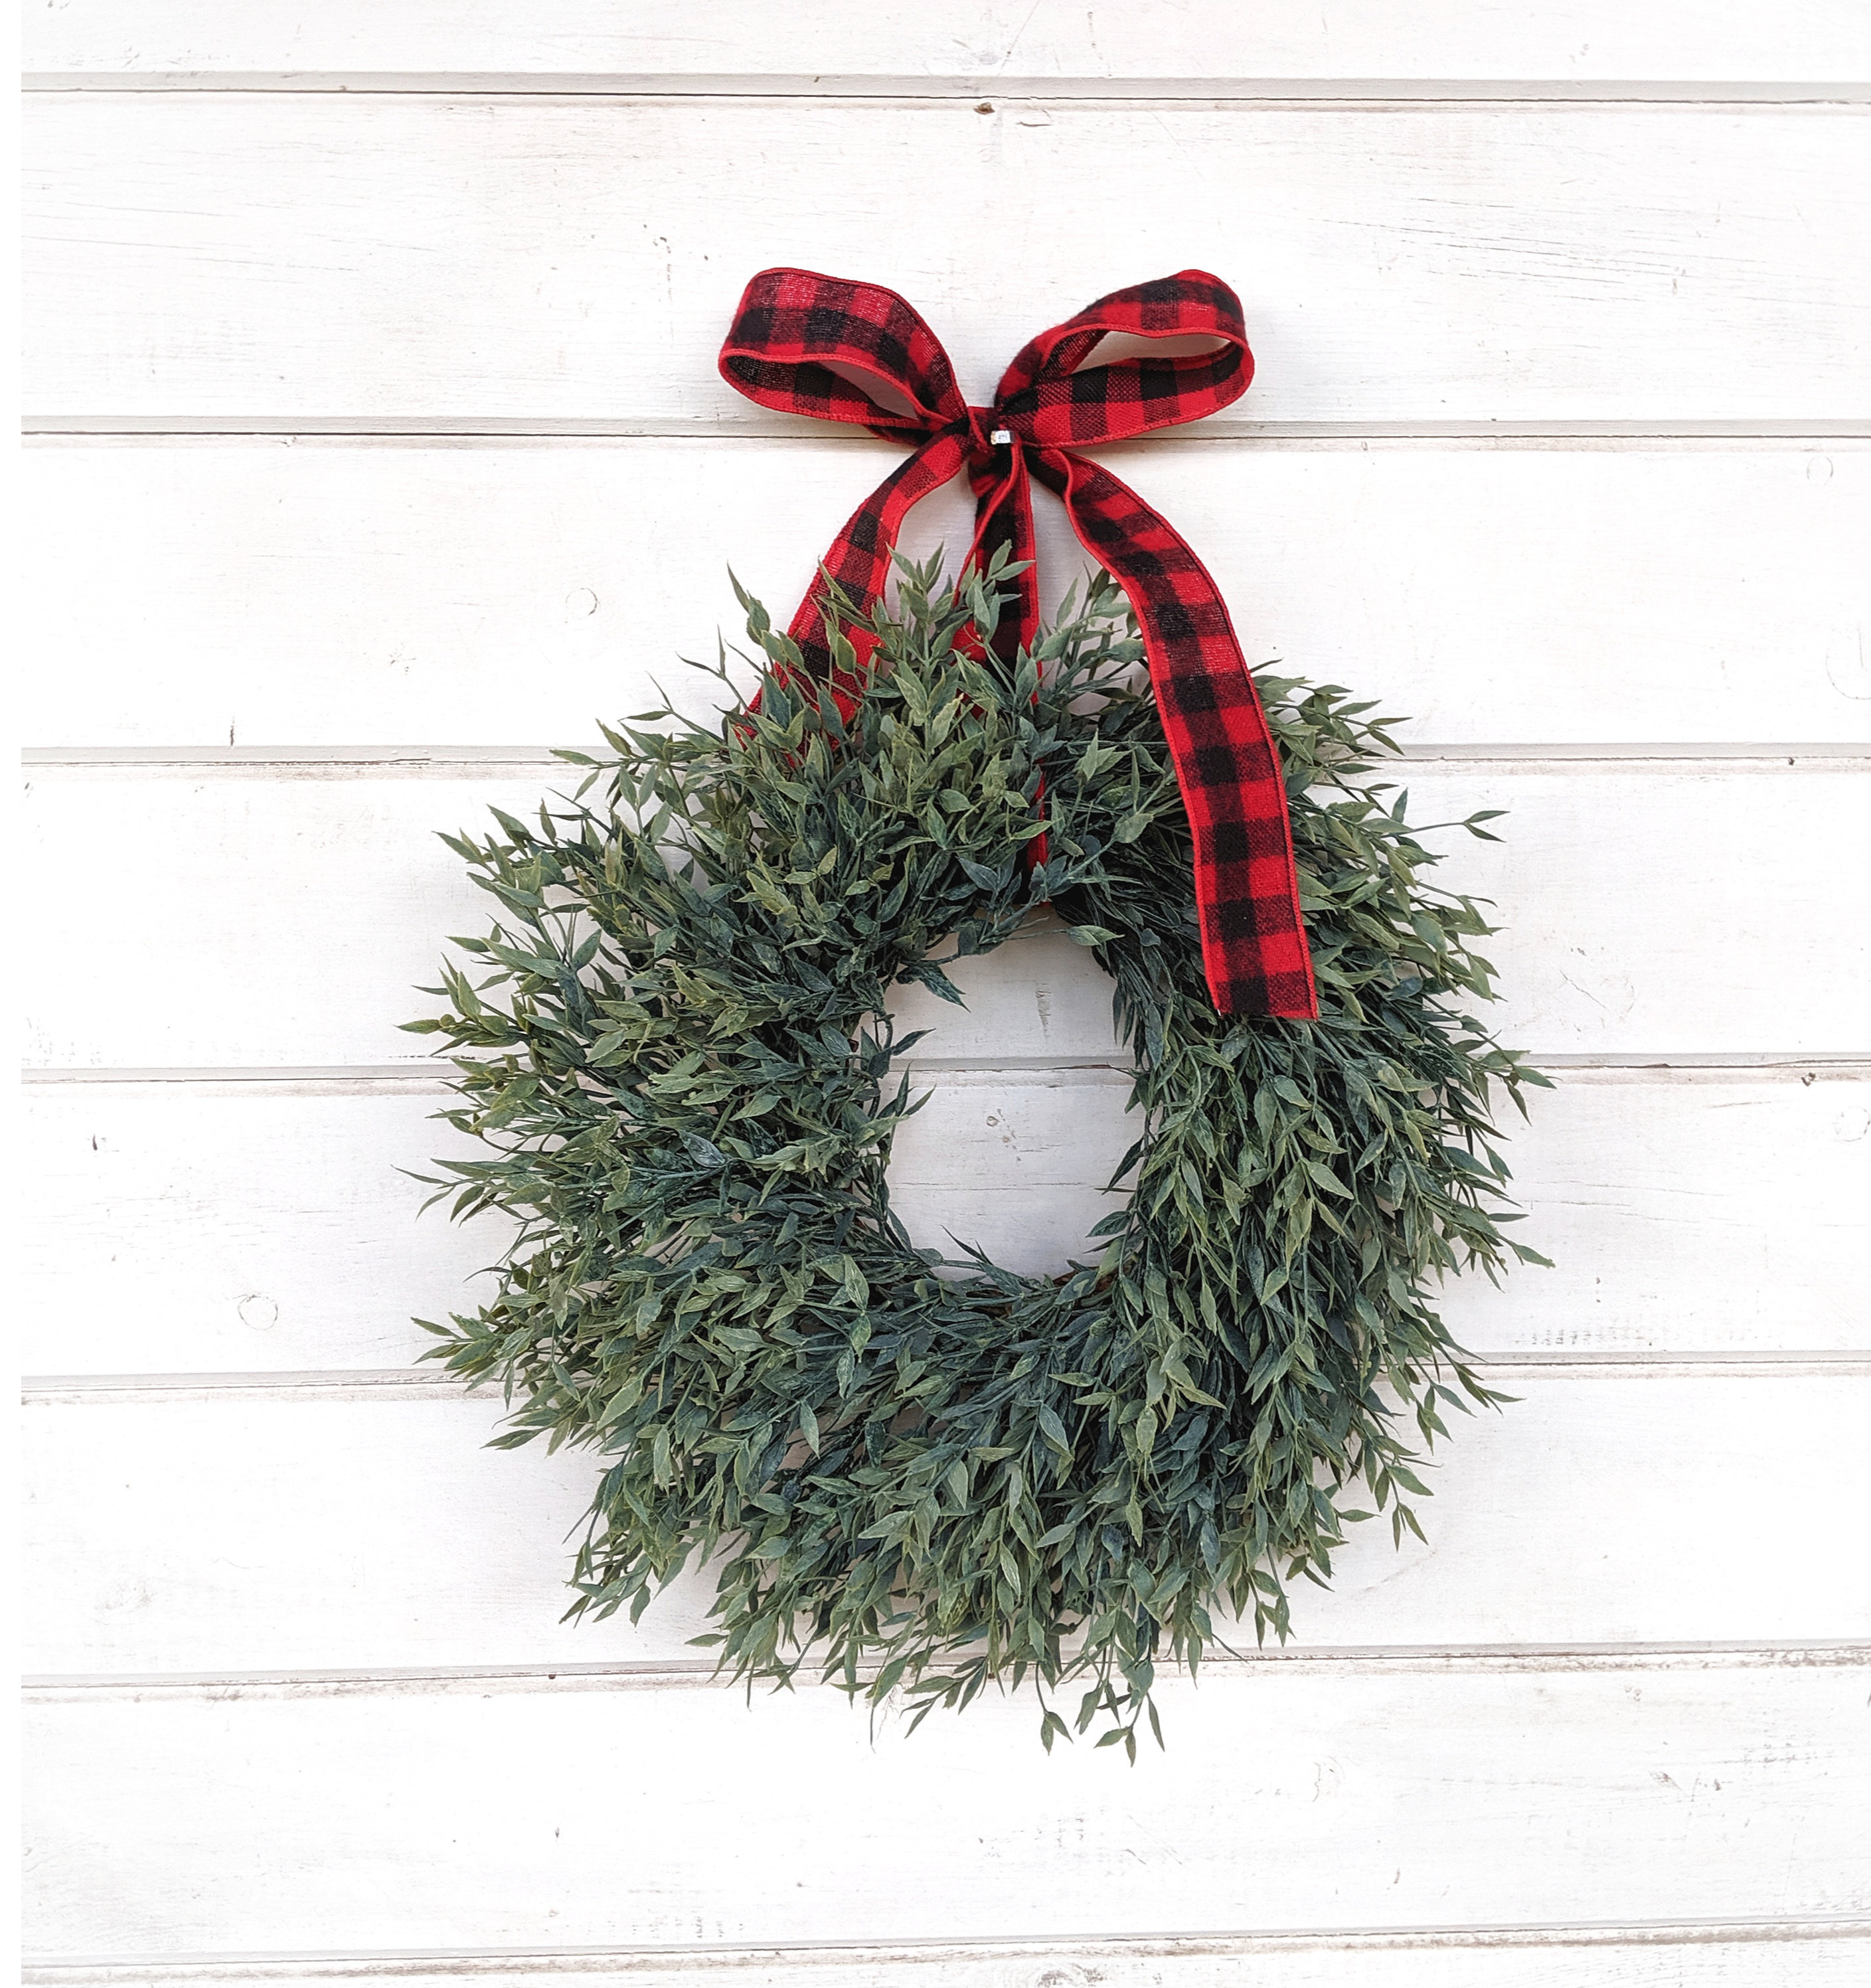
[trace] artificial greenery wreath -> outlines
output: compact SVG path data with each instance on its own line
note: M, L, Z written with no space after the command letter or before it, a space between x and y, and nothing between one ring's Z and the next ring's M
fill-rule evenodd
M1417 1530L1408 1425L1428 1445L1446 1408L1492 1401L1434 1309L1442 1273L1534 1255L1510 1240L1490 1099L1543 1080L1450 1003L1491 995L1475 901L1429 886L1430 854L1371 774L1396 749L1386 726L1338 688L1258 675L1282 761L1322 1012L1316 1023L1218 1016L1204 986L1186 818L1134 633L1109 581L1011 663L983 651L1003 600L999 571L944 590L934 564L900 566L895 611L835 606L879 638L863 697L844 709L744 595L762 661L758 699L712 724L658 710L612 731L576 796L486 838L447 837L502 908L489 936L456 942L488 976L445 968L448 1013L412 1025L447 1039L462 1102L442 1115L495 1153L445 1165L455 1214L502 1208L520 1222L491 1303L430 1330L453 1374L504 1382L517 1411L499 1443L585 1444L604 1464L574 1570L572 1615L641 1609L686 1564L712 1567L718 1662L738 1679L787 1682L805 1665L874 1703L900 1691L920 1718L997 1683L1039 1686L1045 1741L1106 1719L1099 1743L1134 1746L1160 1659L1194 1668L1241 1620L1285 1637L1292 1582L1329 1577L1356 1481L1400 1534ZM907 1233L890 1206L891 1136L919 1100L886 1005L897 982L960 1001L944 965L998 947L1046 906L1109 975L1143 1133L1119 1171L1129 1202L1099 1225L1103 1255L1056 1277L1014 1275L975 1253L958 1264ZM1069 1727L1050 1694L1075 1676L1087 1685Z

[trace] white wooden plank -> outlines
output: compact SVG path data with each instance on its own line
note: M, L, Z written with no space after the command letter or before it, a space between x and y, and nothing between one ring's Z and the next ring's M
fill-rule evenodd
M1566 1920L1586 1902L1600 1920L1848 1912L1867 1902L1858 1826L1868 1783L1862 1668L1713 1666L1538 1672L1407 1665L1346 1672L1263 1666L1164 1692L1170 1753L1124 1763L1076 1747L1042 1756L1027 1706L989 1701L905 1743L819 1689L748 1706L728 1691L389 1692L364 1696L77 1694L35 1712L32 1919L47 1952L165 1954L541 1947L1143 1933L1163 1929L1497 1925Z
M1508 810L1500 844L1453 846L1440 881L1492 901L1501 931L1485 948L1501 971L1503 998L1489 1018L1504 1040L1537 1053L1607 1055L1658 1047L1719 1053L1785 1044L1797 1051L1854 1040L1863 1027L1863 977L1871 877L1860 865L1802 874L1801 842L1842 850L1861 847L1871 823L1871 784L1854 773L1774 776L1607 769L1602 762L1589 772L1424 766L1403 769L1415 821L1450 821L1490 805ZM961 964L954 977L971 999L964 1013L916 989L903 990L898 1008L904 1024L934 1030L925 1052L974 1062L1104 1046L1106 984L1087 955L1071 955L1062 935ZM1820 890L1853 906L1842 921L1820 908Z
M34 1156L13 1278L23 1314L39 1321L28 1357L35 1372L68 1374L294 1371L401 1365L425 1343L410 1320L475 1305L473 1274L498 1255L504 1231L490 1218L460 1226L415 1212L426 1192L407 1178L452 1142L430 1117L445 1100L426 1087L358 1080L350 1086L262 1083L36 1085L25 1093L22 1131ZM1516 1232L1555 1259L1554 1270L1518 1273L1503 1289L1460 1280L1444 1295L1443 1312L1464 1344L1491 1352L1752 1352L1871 1347L1862 1266L1863 1211L1871 1205L1871 1091L1862 1068L1771 1072L1563 1071L1526 1124L1511 1117L1509 1156L1528 1221ZM927 1076L931 1100L900 1134L892 1176L897 1207L920 1241L939 1247L952 1232L1015 1269L1059 1270L1107 1205L1099 1190L1125 1145L1124 1089L1076 1083L1072 1073L938 1073Z
M704 1630L710 1584L691 1574L663 1596L640 1624L562 1625L570 1547L602 1464L592 1454L481 1448L502 1421L498 1398L403 1398L388 1390L375 1399L120 1398L33 1406L26 1415L32 1503L24 1668L36 1673L228 1675L586 1663L710 1664L687 1640ZM1515 1375L1511 1408L1461 1420L1427 1479L1436 1492L1421 1511L1430 1544L1393 1549L1387 1522L1354 1527L1329 1594L1302 1585L1292 1598L1298 1648L1671 1644L1871 1638L1871 1564L1859 1549L1859 1433L1871 1408L1871 1373L1731 1378ZM1787 1462L1798 1457L1799 1523L1788 1523Z
M26 1187L32 1206L25 1236L35 1256L22 1297L41 1326L31 1364L39 1371L285 1371L400 1365L415 1358L427 1339L410 1321L475 1305L475 1273L498 1256L507 1232L495 1220L453 1226L438 1212L417 1219L430 1190L407 1177L459 1144L431 1117L447 1101L434 1090L389 1082L375 1085L141 1084L29 1087L22 1122L35 1158Z
M487 803L529 812L555 777L272 779L229 771L183 779L118 768L43 769L30 809L41 877L84 880L48 891L41 942L52 956L91 959L105 934L110 959L137 963L134 981L106 970L39 979L29 1034L30 1061L53 1067L306 1065L406 1058L420 1040L397 1033L400 1021L426 1007L443 935L483 928L485 899L434 831L483 822ZM1511 810L1498 846L1456 837L1443 881L1494 900L1506 931L1488 945L1506 991L1494 1014L1506 1040L1541 1053L1862 1050L1867 948L1871 948L1871 869L1839 859L1865 844L1871 783L1851 773L1607 769L1426 766L1412 770L1413 819L1427 825L1494 805ZM974 1063L1109 1047L1109 987L1089 955L1055 933L1004 948L957 977L974 1002L966 1013L907 989L901 1013L934 1032L922 1053Z
M1745 0L1623 6L1612 0L1566 0L1535 7L1441 0L1400 13L1383 0L1353 0L1326 10L1298 0L1263 0L1250 11L1213 0L1168 8L1124 0L1089 9L1064 0L976 0L941 7L836 0L782 13L755 0L718 0L703 11L666 0L637 0L626 10L587 0L539 12L498 0L405 0L392 8L343 0L309 12L277 0L171 0L154 17L131 0L69 0L26 14L28 68L110 75L179 72L404 71L562 72L704 77L714 75L964 76L989 86L1004 76L1130 78L1832 79L1863 81L1871 69L1863 15L1847 0L1811 0L1767 12Z
M1562 1075L1554 1093L1535 1097L1529 1122L1509 1117L1508 1155L1528 1221L1514 1232L1554 1259L1555 1270L1516 1276L1504 1294L1472 1278L1447 1287L1441 1310L1463 1344L1530 1351L1744 1347L1761 1331L1780 1344L1861 1345L1871 1328L1861 1276L1865 1211L1871 1204L1871 1099L1864 1084L1804 1072L1778 1082L1710 1080L1659 1084L1633 1072Z
M1862 1272L1866 1209L1871 1209L1871 1087L1854 1078L1790 1072L1777 1081L1723 1072L1661 1083L1642 1072L1563 1073L1555 1092L1535 1095L1530 1121L1505 1117L1517 1195L1530 1216L1514 1233L1555 1259L1555 1270L1525 1270L1498 1290L1478 1276L1451 1283L1442 1309L1464 1344L1503 1351L1860 1346L1871 1342ZM964 1083L949 1077L899 1134L891 1171L897 1208L918 1238L945 1248L951 1236L978 1242L999 1261L1027 1273L1055 1273L1072 1257L1094 1261L1101 1248L1088 1232L1119 1202L1103 1189L1138 1129L1124 1113L1126 1090L983 1072Z
M681 687L677 654L711 655L717 629L739 634L728 563L785 619L838 529L897 453L827 441L596 441L495 447L271 441L49 446L26 455L29 671L21 729L37 745L555 742L585 737L591 721L653 702L653 679ZM1871 451L1842 443L1750 449L1160 445L1111 457L1198 548L1228 596L1250 654L1357 690L1414 718L1411 735L1442 742L1857 740L1871 727L1871 664L1864 651L1859 551L1871 538ZM913 514L910 550L966 546L970 504L961 490ZM1042 583L1055 596L1086 563L1056 506L1042 495Z
M686 1988L697 1973L748 1988L1225 1988L1248 1978L1258 1988L1861 1988L1866 1956L1862 1925L1829 1918L1717 1923L1319 1934L1160 1936L1127 1939L1064 1939L736 1948L711 1945L702 1953L670 1949L518 1956L406 1955L236 1961L126 1961L28 1968L25 1979L39 1988L241 1988L341 1982L353 1988L400 1982L429 1988Z
M43 414L174 418L597 418L772 425L718 380L714 358L745 280L759 265L788 261L892 285L927 306L977 398L1030 336L1109 289L1187 265L1214 268L1242 286L1261 374L1246 412L1257 420L1804 420L1862 413L1866 360L1855 332L1871 289L1864 118L1848 111L1451 106L1393 111L1025 102L801 100L777 115L771 100L182 93L42 96L32 110L31 404ZM878 187L914 189L914 225Z

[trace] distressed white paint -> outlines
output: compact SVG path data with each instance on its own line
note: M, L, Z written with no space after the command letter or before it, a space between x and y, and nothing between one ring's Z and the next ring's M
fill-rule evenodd
M1807 888L1871 900L1871 874L1861 866L1805 873L1795 851L1805 835L1841 850L1863 845L1871 827L1871 783L1855 774L1732 775L1707 766L1693 772L1606 768L1407 767L1401 773L1418 822L1451 821L1488 806L1509 810L1495 845L1456 837L1440 875L1447 886L1491 901L1501 931L1484 948L1501 973L1505 997L1488 1018L1503 1040L1536 1053L1609 1055L1670 1046L1712 1053L1782 1043L1795 1050L1846 1046L1864 1026L1863 965L1871 946L1866 915L1853 908L1842 934ZM1015 948L960 965L953 976L971 1001L962 1013L917 988L904 990L897 1009L906 1024L934 1029L925 1053L990 1062L1003 1055L1056 1053L1102 1044L1107 986L1087 954L1072 954L1062 935L1044 935L1025 942L1058 966L1037 982Z
M553 776L271 779L261 768L175 778L157 770L45 769L35 780L32 810L42 875L83 874L88 894L52 892L43 915L46 945L76 958L106 929L120 958L166 964L132 986L105 975L39 979L29 1037L32 1061L51 1066L330 1064L415 1055L423 1039L398 1033L399 1022L434 1005L414 989L434 981L440 935L481 929L484 899L434 832L481 825L488 803L525 813L553 789ZM1449 884L1494 900L1506 931L1488 945L1505 987L1495 1015L1505 1039L1537 1053L1863 1050L1871 869L1842 860L1871 827L1871 783L1848 773L1606 769L1424 767L1409 769L1414 818L1427 825L1491 806L1511 810L1501 844L1447 836ZM1089 955L1055 934L1022 942L956 977L976 998L967 1012L906 989L902 1014L935 1030L923 1053L979 1062L1107 1047L1109 987Z
M1863 416L1867 375L1859 329L1871 296L1871 202L1864 113L1821 109L1442 107L1423 111L1014 102L981 114L968 101L620 99L179 93L45 96L29 109L32 407L39 414L157 418L576 418L774 428L718 378L714 359L743 284L762 265L790 262L892 286L927 306L971 397L982 398L1025 340L1106 290L1187 265L1214 269L1241 288L1261 372L1241 414L1258 421L1794 420Z
M36 1603L24 1637L23 1667L37 1673L204 1675L583 1662L709 1665L687 1641L704 1630L711 1583L691 1574L658 1601L641 1622L562 1625L571 1550L603 1462L591 1452L481 1448L502 1422L499 1399L406 1399L387 1389L378 1398L329 1402L294 1395L70 1400L29 1409L25 1418L35 1497L27 1559ZM1454 1443L1435 1453L1418 1510L1430 1543L1393 1548L1388 1520L1353 1526L1329 1594L1302 1583L1292 1598L1298 1648L1636 1645L1871 1638L1871 1564L1858 1549L1857 1436L1871 1410L1871 1369L1819 1375L1650 1378L1528 1371L1507 1380L1515 1405L1454 1422ZM1788 1458L1801 1456L1801 1523L1789 1527L1782 1495Z
M1863 1246L1871 1193L1871 1086L1851 1076L1790 1070L1767 1079L1737 1073L1562 1072L1555 1091L1533 1093L1527 1123L1508 1107L1501 1117L1518 1197L1530 1215L1513 1234L1555 1259L1554 1270L1523 1270L1499 1290L1478 1276L1448 1286L1442 1310L1464 1345L1511 1351L1853 1345L1871 1342L1863 1286ZM998 1260L1030 1273L1049 1273L1103 1251L1087 1232L1120 1202L1103 1189L1139 1128L1124 1112L1127 1088L1007 1072L944 1081L898 1134L892 1169L895 1205L919 1239L947 1249L951 1236L978 1243Z
M693 698L679 655L712 657L717 629L740 637L728 564L785 620L839 526L901 451L826 441L564 441L555 445L177 441L35 448L26 455L29 652L59 664L25 673L25 729L43 745L565 742L587 737L592 722L654 703L656 681ZM1304 444L1123 448L1107 456L1197 547L1228 599L1248 652L1410 714L1411 736L1442 742L1861 740L1871 736L1871 678L1859 566L1871 535L1871 452L1844 441L1698 448ZM1086 565L1056 505L1040 495L1042 585L1055 595ZM966 545L970 503L961 488L912 514L911 550Z
M461 1685L447 1691L66 1692L37 1712L33 1898L51 1952L94 1950L106 1925L118 1952L359 1951L1000 1936L1491 1924L1633 1919L1861 1912L1868 1902L1860 1828L1866 1743L1863 1668L1680 1659L1646 1664L1411 1663L1253 1668L1164 1690L1170 1753L1124 1763L1079 1747L1042 1755L1029 1705L991 1699L905 1740L822 1689L745 1703L729 1691Z
M408 1178L454 1142L431 1117L446 1104L437 1082L351 1080L39 1084L24 1094L23 1132L35 1155L14 1278L22 1314L34 1321L25 1357L41 1374L294 1371L400 1365L427 1343L410 1320L475 1304L475 1273L498 1256L505 1232L489 1217L460 1226L415 1212L428 1191ZM1525 1124L1506 1115L1516 1194L1531 1215L1515 1233L1554 1259L1554 1270L1518 1273L1505 1288L1458 1280L1442 1307L1463 1344L1494 1352L1748 1352L1871 1347L1863 1286L1864 1209L1871 1205L1871 1088L1866 1067L1792 1067L1782 1070L1562 1070ZM1125 1087L1079 1080L1114 1072L928 1072L929 1102L899 1134L891 1178L897 1208L920 1241L941 1248L951 1231L1011 1266L1036 1273L1061 1268L1108 1204L1099 1190L1125 1146Z
M747 1988L912 1988L934 1979L947 1988L1073 1988L1094 1981L1108 1988L1228 1988L1248 1971L1256 1988L1859 1988L1866 1961L1863 1923L1826 1919L1687 1924L1357 1933L1162 1936L1124 1940L949 1941L802 1946L711 1947L701 1956L668 1949L487 1959L446 1955L396 1959L84 1965L29 1971L28 1980L70 1988L224 1988L225 1984L343 1983L359 1988L392 1981L429 1988L459 1988L495 1980L511 1988L551 1988L572 1982L596 1988L678 1988L700 1972Z
M1386 0L1261 0L1249 11L1223 0L1167 6L1129 0L1089 7L1067 0L978 0L934 7L920 0L817 0L810 8L777 9L760 0L715 0L702 9L673 0L636 0L626 8L589 0L539 10L499 0L404 0L394 7L336 0L311 10L279 0L172 0L157 11L128 0L67 0L28 11L25 62L31 69L157 79L164 72L551 72L711 79L723 76L962 77L988 90L1005 77L1139 79L1419 78L1864 81L1871 73L1871 34L1852 0L1808 0L1767 10L1751 0L1667 0L1633 8L1616 0L1568 0L1536 7L1443 0L1401 11Z
M473 1304L472 1275L499 1255L505 1235L493 1220L451 1226L440 1212L417 1219L429 1189L407 1177L459 1143L431 1119L447 1102L436 1087L366 1081L349 1084L143 1084L30 1087L24 1094L25 1121L39 1161L27 1187L32 1211L25 1235L35 1258L25 1290L35 1327L29 1364L36 1371L263 1371L397 1365L415 1357L425 1340L410 1320Z
M442 1954L415 1957L74 1965L29 1971L29 1980L66 1988L241 1988L252 1983L461 1988L495 1980L507 1988L687 1988L698 1973L748 1988L916 1988L932 1980L962 1988L1227 1988L1245 1978L1265 1988L1860 1988L1871 1926L1832 1917L1688 1923L1309 1934L1159 1936L1123 1940L1048 1939L708 1948L481 1957Z

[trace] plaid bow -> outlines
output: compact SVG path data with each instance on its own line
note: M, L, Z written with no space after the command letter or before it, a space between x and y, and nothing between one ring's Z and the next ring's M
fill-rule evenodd
M775 410L862 424L881 438L917 445L844 526L789 631L816 677L829 676L832 663L823 626L826 575L866 607L882 597L901 523L912 505L965 470L977 498L977 531L969 558L984 566L998 546L1027 564L995 641L1006 653L1036 640L1039 626L1031 478L1059 495L1080 541L1126 590L1136 615L1194 837L1196 891L1207 981L1220 1013L1315 1019L1318 1004L1299 904L1283 779L1265 718L1218 587L1182 538L1132 490L1068 445L1118 441L1216 412L1245 391L1253 370L1238 297L1216 277L1196 270L1113 292L1030 342L1005 372L991 408L967 405L946 353L919 314L894 292L789 268L764 270L749 282L719 358L722 376L746 397ZM1192 357L1130 357L1078 370L1110 333L1215 338L1218 347ZM836 366L877 383L900 413L830 369Z

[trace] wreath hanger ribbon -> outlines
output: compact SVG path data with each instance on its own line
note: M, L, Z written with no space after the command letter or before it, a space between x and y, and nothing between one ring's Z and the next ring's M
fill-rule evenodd
M984 566L998 547L1021 563L1014 612L995 633L1004 654L1037 640L1039 619L1031 490L1035 478L1059 496L1080 542L1123 588L1133 607L1195 843L1194 876L1206 977L1215 1009L1223 1013L1316 1019L1319 1008L1300 907L1284 783L1266 719L1218 587L1181 536L1133 491L1071 446L1117 441L1218 412L1245 391L1254 370L1238 296L1216 276L1194 269L1113 292L1029 342L1004 374L991 407L967 405L946 353L919 313L892 290L782 267L761 272L748 285L719 357L722 377L747 397L776 411L854 424L915 448L852 516L829 550L789 630L813 676L829 678L832 664L823 626L826 575L866 608L882 597L902 521L915 504L965 471L977 499L977 528L969 558ZM1113 333L1157 339L1210 336L1218 345L1192 357L1130 357L1085 367L1093 349ZM881 400L849 382L834 366L877 384Z

